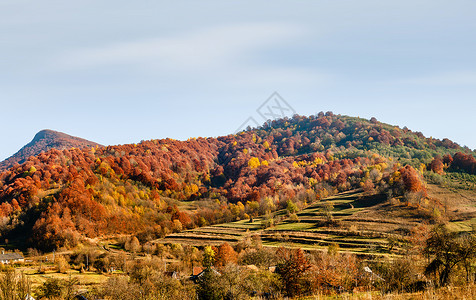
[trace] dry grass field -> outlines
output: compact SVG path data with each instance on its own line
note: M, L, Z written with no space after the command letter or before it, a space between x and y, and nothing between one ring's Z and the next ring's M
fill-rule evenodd
M348 300L471 300L476 299L476 285L472 284L462 287L445 287L437 289L430 289L426 291L417 293L395 293L383 294L377 291L368 292L351 294L344 294L331 296L327 295L317 295L300 298L304 300L331 300L335 299Z
M88 271L82 272L72 269L67 270L64 274L56 271L54 266L43 265L44 271L40 273L38 270L38 266L31 266L25 265L25 266L16 267L16 271L25 274L29 279L31 283L33 289L35 289L41 285L49 279L59 279L63 281L67 281L71 279L77 280L77 285L78 290L88 290L92 287L102 283L106 281L112 274L100 274L97 272Z

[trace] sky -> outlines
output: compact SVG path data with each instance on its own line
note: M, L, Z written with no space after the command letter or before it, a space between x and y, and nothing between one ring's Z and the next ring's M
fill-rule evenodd
M375 117L380 121L408 128L436 138L448 138L472 149L476 148L474 118L476 107L476 0L348 1L344 0L234 1L128 1L0 0L0 160L7 158L27 143L42 129L52 129L107 145L134 143L143 140L162 138L214 137L233 133L250 118L261 125L264 121L258 110L276 91L298 115L312 115L321 111L368 118Z

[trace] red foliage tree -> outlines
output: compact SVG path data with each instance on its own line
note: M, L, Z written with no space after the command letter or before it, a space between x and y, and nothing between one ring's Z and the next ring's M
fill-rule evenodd
M408 165L399 170L401 174L404 185L404 186L407 191L414 192L426 191L425 187L421 181L419 176L417 172L412 166Z
M476 174L476 160L473 156L469 154L465 154L461 152L457 152L453 157L453 162L452 160L451 168L455 170L461 170L471 174Z
M300 249L287 249L282 247L277 250L277 254L282 260L277 266L276 272L280 275L287 295L291 297L302 294L303 289L303 284L302 280L305 274L311 267L309 260L305 257L304 252Z
M443 161L440 156L436 156L431 162L429 166L430 170L431 170L436 173L441 175L442 174L444 173L444 165Z

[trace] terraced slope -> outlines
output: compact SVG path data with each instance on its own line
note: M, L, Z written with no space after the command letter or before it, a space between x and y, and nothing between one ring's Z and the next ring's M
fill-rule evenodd
M283 210L276 212L274 219L283 219L273 227L263 229L264 218L255 218L252 222L245 220L199 228L170 235L155 242L160 243L179 243L198 246L205 245L218 245L225 242L232 243L237 243L251 237L259 237L264 246L271 247L285 246L290 247L298 247L309 250L319 250L326 249L330 244L338 245L341 251L363 255L404 255L407 250L407 239L411 234L412 229L422 224L432 224L432 219L428 218L423 209L415 207L407 203L397 203L388 201L385 195L365 196L363 191L345 192L310 205L298 213L299 222L292 222ZM465 220L458 218L449 225L454 226L462 222L469 223L476 221L468 212L467 202L464 214L469 217ZM452 207L454 211L459 211L462 207ZM472 210L476 210L474 203Z

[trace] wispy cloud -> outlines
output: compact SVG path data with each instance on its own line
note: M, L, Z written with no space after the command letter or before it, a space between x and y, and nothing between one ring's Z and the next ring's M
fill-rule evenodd
M431 74L425 76L409 78L394 81L395 84L416 85L439 86L449 86L472 85L476 85L476 71L453 71L451 72L446 72Z
M274 86L275 88L291 86L320 86L330 84L336 81L336 75L313 69L291 66L256 66L258 67L237 68L233 71L235 75L234 79L229 81L234 85L239 86Z
M258 86L264 87L271 86L275 89L280 86L327 84L333 77L318 70L305 66L300 66L295 64L287 65L274 56L268 61L262 59L267 55L275 55L290 45L294 45L309 37L309 30L293 24L279 23L245 23L231 26L224 26L190 31L165 37L152 38L111 44L98 47L78 49L64 54L55 60L61 72L69 73L81 70L102 70L116 66L124 66L143 76L150 75L154 78L174 78L182 82L191 81L203 81L229 87L243 87L252 88Z
M245 59L257 51L271 47L278 44L285 44L289 41L304 34L303 29L291 24L259 23L257 24L241 24L232 26L200 30L167 37L163 37L132 41L92 48L80 49L67 53L59 58L59 64L63 69L91 68L109 65L131 65L142 68L152 68L186 70L195 70L203 68L211 68L228 64L234 64Z

